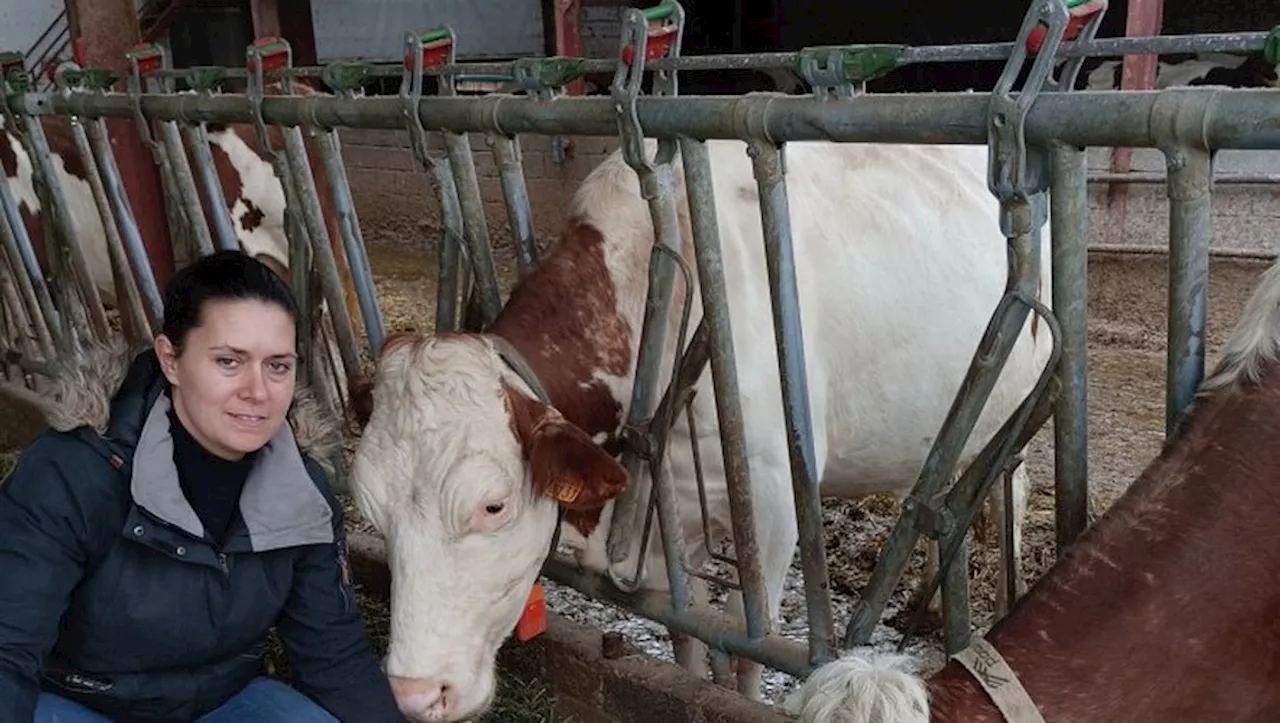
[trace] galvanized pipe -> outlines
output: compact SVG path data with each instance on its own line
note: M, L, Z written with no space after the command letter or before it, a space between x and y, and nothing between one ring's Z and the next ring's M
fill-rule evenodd
M299 128L284 128L282 132L287 163L293 178L300 218L306 227L313 251L313 260L318 268L322 293L328 305L328 311L334 327L337 345L347 374L357 374L361 369L357 341L347 309L341 281L325 223L307 153Z
M1089 253L1132 255L1169 255L1169 247L1165 245L1119 244L1098 244L1088 246ZM1208 250L1210 258L1253 260L1272 262L1280 255L1276 251L1212 248Z
M460 298L462 283L459 272L465 268L463 256L465 223L454 177L447 164L442 162L432 162L428 170L429 174L433 179L441 205L442 232L437 254L438 274L438 294L436 320L437 333L454 330L461 326L465 300Z
M86 309L89 326L93 335L102 340L109 338L111 333L101 298L89 272L88 263L78 238L63 190L54 170L51 152L39 118L34 116L23 116L34 178L47 189L48 201L53 207L52 214L55 243L46 245L50 259L58 254L58 242L65 243L74 273L73 277L78 283Z
M333 130L316 130L314 137L329 185L333 204L361 311L364 325L371 349L376 351L380 347L385 334L382 315L378 306L374 281L368 259L339 146L339 138Z
M492 323L501 311L502 301L482 199L468 135L445 132L443 136L447 157L454 176L457 194L464 220L464 236L472 272L479 281L480 299L485 325Z
M204 124L184 124L182 128L184 137L193 157L195 169L209 207L209 214L218 248L224 250L240 250L240 245L230 213L230 208L223 194L221 184L218 179L210 148L207 130Z
M18 351L28 353L32 350L37 350L47 358L53 358L52 347L46 350L41 350L39 344L40 339L35 330L37 325L19 291L15 280L25 275L18 272L18 265L10 256L6 248L0 247L0 306L4 311L3 319L6 326L11 325L11 329L6 328L2 330L7 337L4 342L16 342L20 344ZM32 335L37 335L33 340Z
M1212 33L1137 37L1096 38L1089 41L1063 41L1054 56L1062 58L1087 57L1115 57L1132 54L1231 53L1257 52L1264 49L1269 33L1268 32ZM656 71L703 71L795 68L799 53L793 51L743 54L714 54L645 60L646 69ZM903 46L899 65L1005 60L1011 57L1016 43L999 42L949 45ZM447 63L423 68L423 75L482 76L510 77L511 62L480 62ZM579 67L581 74L613 73L619 61L613 58L583 58ZM323 67L298 67L285 70L280 73L294 78L321 77ZM402 77L403 65L372 66L370 77ZM155 77L187 77L191 71L186 69L165 69L152 72ZM228 78L245 78L248 74L245 68L226 68ZM886 44L854 44L852 48L883 48Z
M120 230L123 244L134 279L145 302L149 321L148 327L154 332L160 329L163 317L163 305L147 252L134 217L105 128L105 121L101 118L85 120L84 125L89 142L94 153L104 192L109 200Z
M1107 172L1090 173L1087 180L1091 183L1165 184L1168 180L1168 176L1162 173L1134 171L1122 172ZM1262 173L1228 173L1214 176L1213 181L1214 185L1265 185L1280 184L1280 174Z
M1087 369L1088 333L1087 322L1088 224L1089 220L1087 190L1085 181L1087 164L1084 149L1055 143L1051 151L1052 300L1054 312L1061 326L1063 353L1058 366L1058 377L1063 393L1055 407L1054 420L1055 448L1055 523L1057 549L1060 553L1082 533L1088 524L1088 466Z
M809 647L814 661L830 660L835 636L822 523L821 504L806 366L806 358L784 167L781 148L763 139L751 139L747 145L758 187L765 254L784 410L785 429L797 523L807 611Z
M670 630L696 637L707 642L711 647L759 661L766 665L798 677L806 677L812 670L805 647L776 633L769 633L758 639L750 639L735 631L735 625L732 619L705 606L679 608L674 605L670 595L646 590L634 593L624 593L615 588L605 577L578 569L577 565L554 552L544 563L543 573L553 580L572 587L595 599L618 605L665 626Z
M85 168L92 195L104 229L104 237L112 267L119 272L118 306L124 316L130 320L130 325L141 338L149 338L150 325L141 301L112 207L105 190L103 180L81 119L71 116L70 121L73 139ZM98 122L90 119L89 124Z
M538 264L538 256L519 143L517 139L491 133L485 135L498 169L500 184L503 192L511 228L518 267L522 273L533 269Z
M173 121L165 121L160 124L162 141L176 188L177 196L174 200L179 202L195 244L195 248L200 255L208 255L213 253L214 249L199 195L177 123Z
M1166 187L1169 204L1169 260L1166 402L1166 434L1171 432L1194 397L1204 374L1209 252L1211 237L1211 193L1213 169L1213 145L1197 134L1197 125L1210 108L1222 100L1202 95L1193 97L1182 87L1163 95L1153 107L1150 123L1157 145L1165 155L1169 180ZM1185 96L1190 103L1177 102Z
M709 154L703 142L682 136L679 141L703 311L709 337L711 374L720 435L720 443L734 538L735 563L742 594L747 637L755 641L770 631L768 600L761 569L749 465L747 460L744 426L728 296L725 286L724 267ZM690 433L696 449L696 433L690 420Z
M737 96L638 97L637 116L649 137L740 138L748 124L772 141L827 140L845 142L987 144L988 93L936 93L864 95L848 101L763 93ZM1078 146L1157 147L1149 121L1157 101L1195 110L1196 134L1180 142L1203 143L1215 149L1280 149L1280 126L1255 122L1271 115L1280 99L1280 89L1231 89L1192 87L1151 91L1042 93L1026 115L1026 142L1043 145L1056 141ZM425 97L418 102L419 116L426 127L458 133L617 136L616 115L610 97L563 97L552 104L515 96L477 97ZM262 101L265 120L280 125L314 124L391 129L404 128L403 101L395 97L269 97ZM149 118L244 123L251 119L250 105L243 95L177 98L152 94L141 97L142 110ZM130 99L124 94L77 94L70 97L27 93L8 99L22 113L69 113L88 116L132 117Z
M1212 155L1204 149L1184 148L1169 152L1169 259L1166 408L1166 434L1171 433L1187 407L1191 404L1204 374L1209 264L1208 248L1211 238L1211 174Z

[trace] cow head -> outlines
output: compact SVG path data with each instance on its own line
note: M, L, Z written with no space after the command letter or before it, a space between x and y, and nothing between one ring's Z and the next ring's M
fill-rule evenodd
M401 709L410 721L454 721L473 716L488 706L495 691L495 655L513 629L550 548L558 521L558 504L569 510L599 508L626 487L626 471L583 432L537 398L500 357L490 340L470 333L432 336L394 335L384 343L374 383L352 381L353 406L364 427L352 467L351 487L359 509L386 539L392 580L390 645L385 665Z

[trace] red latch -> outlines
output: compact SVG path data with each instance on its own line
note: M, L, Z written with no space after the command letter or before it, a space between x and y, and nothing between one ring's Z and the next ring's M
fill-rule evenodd
M1075 40L1083 29L1094 16L1106 9L1108 0L1087 0L1067 9L1069 16L1067 25L1064 30L1062 40L1067 41ZM1043 46L1047 31L1045 25L1039 24L1028 35L1026 43L1028 53L1037 54Z
M668 25L650 32L646 40L645 63L666 56L675 40L678 29L676 25ZM632 45L626 45L621 52L621 61L627 65L631 65L634 57L634 51Z

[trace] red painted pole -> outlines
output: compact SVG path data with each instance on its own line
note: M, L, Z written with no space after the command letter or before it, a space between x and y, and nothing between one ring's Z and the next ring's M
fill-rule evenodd
M173 272L174 256L163 206L163 195L159 172L132 119L108 119L106 123L108 135L133 212L157 282L162 288ZM134 0L65 0L71 37L75 39L78 58L86 67L111 68L122 78L128 77L129 68L124 54L141 41Z
M1157 35L1161 32L1163 13L1163 0L1128 0L1125 36L1130 37ZM1144 54L1123 56L1120 89L1139 89L1146 90L1154 88L1158 67L1158 55ZM1126 225L1128 184L1122 183L1112 183L1107 188L1107 207L1111 222L1107 224L1109 240L1116 243L1122 243ZM1112 148L1110 170L1114 173L1125 173L1131 169L1132 149L1125 147Z
M577 57L585 57L585 46L582 35L581 10L581 0L553 0L556 54L564 56ZM579 77L565 86L567 95L581 95L584 90L584 81Z

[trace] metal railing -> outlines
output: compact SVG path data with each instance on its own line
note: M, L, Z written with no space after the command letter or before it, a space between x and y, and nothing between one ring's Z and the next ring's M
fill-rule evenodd
M406 129L443 211L437 329L465 328L469 300L487 324L502 304L469 138L482 133L495 148L521 265L537 264L518 144L519 134L621 137L625 159L638 174L654 220L656 260L679 248L671 162L677 148L682 156L704 315L685 345L683 328L674 348L683 350L672 385L662 390L658 373L675 272L689 272L679 264L654 263L622 459L634 473L645 454L660 454L692 381L711 365L732 514L737 588L744 596L746 621L736 621L690 599L685 555L672 479L655 476L650 504L662 533L671 593L641 590L634 581L584 573L560 554L549 557L544 570L551 578L704 640L718 651L739 654L802 677L840 648L867 642L920 534L939 542L949 582L964 581L963 545L972 517L1010 457L1052 416L1055 421L1058 544L1069 544L1085 528L1087 477L1085 262L1088 217L1084 146L1157 148L1167 157L1171 248L1166 401L1170 425L1186 407L1203 375L1211 161L1216 149L1280 149L1280 91L1202 88L1111 92L1070 91L1081 58L1096 53L1274 50L1273 34L1253 33L1091 40L1101 14L1078 22L1063 0L1041 0L1033 5L1015 42L952 47L852 46L746 56L681 57L678 3L628 11L620 60L530 59L500 65L454 62L452 32L445 27L407 35L400 97L357 97L353 91L383 69L341 62L317 71L292 69L287 45L267 38L250 47L249 69L169 69L137 56L130 93L107 92L115 79L95 71L71 71L59 92L23 93L19 76L10 72L5 111L37 157L43 148L42 116L67 116L90 131L84 147L102 172L98 209L120 232L109 239L114 257L127 264L145 302L131 312L153 323L159 310L155 286L100 124L107 116L163 125L163 142L153 144L169 189L188 225L204 223L196 179L208 178L207 158L195 153L196 170L175 167L184 140L199 147L199 123L252 123L286 190L295 288L307 289L306 270L316 264L331 312L341 313L336 274L297 133L304 129L325 136L334 128ZM829 598L785 186L780 181L780 152L789 141L867 143L985 144L991 149L989 188L1001 202L1001 227L1009 242L1009 287L994 313L954 403L842 637ZM757 176L809 621L808 640L800 645L771 630L758 565L730 324L704 140L746 139ZM18 284L1 287L6 318L33 325L32 342L20 351L34 371L80 337L104 335L91 286L75 251L49 166L37 164L62 236L47 283L6 186L0 184L6 262ZM1020 329L1032 312L1046 320L1055 338L1055 356L1034 390L953 486L944 489ZM1006 58L1006 69L993 93L860 94L866 80L906 63ZM795 67L815 89L814 95L678 96L677 71L714 67ZM347 213L341 236L373 342L378 307L357 222ZM521 84L525 94L456 97L449 77L506 71ZM1033 240L1052 204L1053 313L1034 299L1040 264ZM966 645L970 630L965 586L943 583L949 650ZM264 77L282 79L321 74L336 94L264 95ZM633 535L651 535L626 523L647 483L619 501L609 548L615 562ZM584 72L615 71L611 97L565 97L557 91ZM352 208L335 142L325 141L320 150L340 207ZM199 93L141 92L142 78L195 78ZM251 81L246 94L212 93L216 80L242 74ZM215 213L215 230L195 231L203 250L227 243ZM428 152L427 132L444 134L445 155ZM269 126L285 131L283 153L267 140ZM423 77L442 76L435 96L423 95ZM344 360L349 362L350 331L337 324ZM660 139L657 158L643 154L644 137ZM657 72L651 94L639 93L645 71ZM1030 60L1029 80L1016 92L1012 86ZM1027 50L1037 29L1044 31L1036 54ZM1070 24L1081 40L1059 42Z

